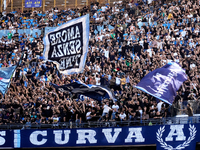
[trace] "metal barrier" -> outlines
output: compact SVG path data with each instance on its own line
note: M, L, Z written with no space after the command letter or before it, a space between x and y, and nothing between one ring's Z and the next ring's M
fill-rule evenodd
M6 36L9 34L7 33L11 33L9 32L11 31L12 34L14 35L16 32L20 35L25 33L28 37L28 35L32 35L32 37L34 37L38 35L39 36L42 34L42 30L38 29L19 29L17 30L15 29L11 30L4 30L0 30L0 38L4 37L2 36Z
M29 125L23 124L12 124L0 125L0 130L11 129L40 129L57 128L61 129L66 128L87 128L106 127L113 127L132 126L143 126L162 125L181 124L196 123L200 123L200 116L196 116L192 117L192 122L189 122L189 117L182 116L184 117L179 116L177 117L172 117L157 119L142 120L126 121L109 121L105 122L101 121L89 122L85 122L80 124L76 122L61 122L53 124L33 124Z

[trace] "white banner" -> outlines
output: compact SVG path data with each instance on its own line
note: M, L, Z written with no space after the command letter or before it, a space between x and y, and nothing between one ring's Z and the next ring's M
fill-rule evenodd
M68 75L83 72L85 65L86 57L87 57L89 38L89 15L85 15L76 19L74 19L61 26L57 27L55 30L51 31L45 35L44 39L44 45L45 45L43 53L46 61L50 61L56 63L59 67L60 72L66 75Z

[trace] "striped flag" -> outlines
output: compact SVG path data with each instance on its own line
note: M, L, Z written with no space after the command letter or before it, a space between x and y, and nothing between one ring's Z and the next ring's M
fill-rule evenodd
M8 67L0 68L0 92L4 95L6 94L7 90L8 89L10 84L10 80L16 68L16 66L11 66L13 67Z
M58 86L59 85L52 84L54 87L55 88L59 91L64 92L69 92L73 94L82 95L89 97L96 100L100 101L104 98L108 98L114 100L115 100L114 96L110 89L106 87L95 85L88 84L88 85L80 81L77 81L66 85Z

